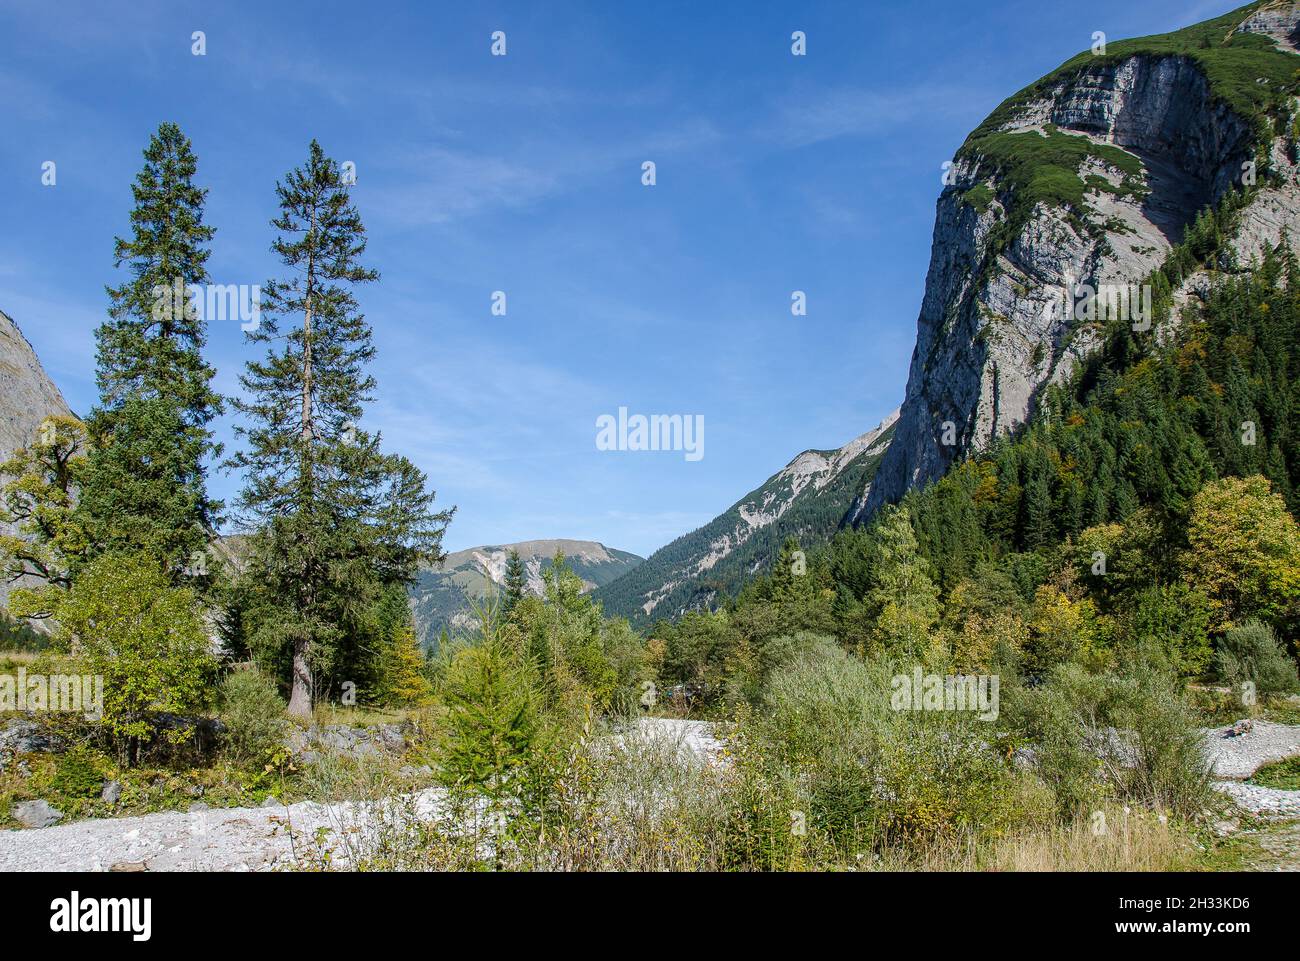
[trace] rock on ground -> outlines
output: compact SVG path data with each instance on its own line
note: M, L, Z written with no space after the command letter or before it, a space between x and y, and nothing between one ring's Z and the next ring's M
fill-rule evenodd
M1228 735L1233 726L1224 726L1205 730L1208 757L1212 763L1212 773L1219 779L1244 780L1265 764L1300 754L1300 726L1280 724L1256 719L1247 734Z
M0 871L267 871L304 865L318 828L364 833L376 823L376 809L346 802L327 804L305 802L288 806L197 810L187 813L166 812L126 818L90 820L36 830L0 832ZM436 807L438 792L431 790L385 802L411 809L417 816L428 816Z
M363 843L387 816L431 818L438 812L442 793L439 789L430 789L369 804L307 802L251 808L209 809L196 802L188 813L166 812L132 817L89 820L35 830L0 831L0 871L266 871L310 865L312 841L319 828L329 829L334 839L345 833ZM643 718L641 728L648 734L676 739L693 753L709 759L723 749L707 722ZM346 860L336 851L334 864Z

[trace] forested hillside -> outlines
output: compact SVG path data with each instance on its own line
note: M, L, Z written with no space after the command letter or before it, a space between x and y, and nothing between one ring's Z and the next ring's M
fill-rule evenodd
M950 659L961 670L1027 671L1042 675L1075 661L1102 670L1152 658L1187 678L1210 669L1213 641L1231 627L1255 619L1284 639L1295 639L1300 622L1300 531L1295 520L1300 464L1293 423L1300 410L1300 267L1288 243L1267 252L1260 263L1242 265L1224 256L1225 240L1248 197L1234 193L1214 212L1206 211L1152 278L1162 339L1117 320L1097 323L1103 345L1068 383L1050 389L1032 422L859 528L844 531L815 556L804 579L778 564L773 576L755 581L725 613L656 627L652 635L664 641L678 681L720 693L774 633L814 631L833 635L852 649ZM1175 307L1171 293L1191 274L1210 269L1201 296ZM714 636L706 646L691 640L701 630Z

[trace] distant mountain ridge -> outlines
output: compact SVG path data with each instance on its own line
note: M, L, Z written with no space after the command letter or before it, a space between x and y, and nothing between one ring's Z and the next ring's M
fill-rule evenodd
M540 594L544 588L542 573L550 567L557 552L563 552L568 566L582 579L588 591L607 584L643 562L641 556L607 547L599 542L566 539L524 541L511 544L478 546L448 554L442 564L421 570L417 582L408 589L418 635L426 646L434 646L444 627L453 633L472 624L472 601L486 597L504 584L510 550L516 550L524 564L529 593Z
M642 565L595 591L594 597L603 603L606 613L626 617L636 624L679 616L689 610L707 607L736 592L753 574L765 568L788 536L795 536L805 548L826 541L867 496L878 463L889 443L899 411L895 410L874 428L835 450L806 450L795 457L784 468L709 523L654 552Z

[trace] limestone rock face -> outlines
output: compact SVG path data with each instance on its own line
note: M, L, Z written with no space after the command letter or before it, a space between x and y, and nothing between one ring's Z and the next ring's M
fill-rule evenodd
M67 415L71 413L59 389L46 374L32 347L14 321L0 311L0 461L7 460L15 451L31 442L43 420L52 415ZM0 578L0 607L7 603L9 586Z
M6 459L16 450L31 441L41 422L52 414L67 415L71 413L59 389L47 376L30 344L12 319L0 311L0 458Z
M938 202L931 258L907 389L895 435L870 488L851 519L862 522L880 507L941 476L952 462L981 449L1030 418L1044 388L1071 375L1079 360L1098 346L1097 326L1078 323L1065 291L1140 286L1199 212L1243 180L1245 166L1256 156L1253 126L1216 97L1197 63L1185 55L1143 53L1086 65L999 111L996 132L1011 134L1059 132L1123 150L1141 162L1140 191L1110 190L1125 179L1119 167L1090 155L1078 170L1085 187L1083 211L1037 202L1025 220L1007 216L1008 192L988 158L964 149ZM1273 165L1289 182L1282 188L1262 190L1243 214L1235 245L1243 264L1287 231L1294 238L1300 210L1290 162L1280 139L1273 148ZM1300 25L1296 5L1285 4L1254 14L1237 29L1272 36L1280 50L1293 52ZM988 202L972 204L968 194L974 187Z

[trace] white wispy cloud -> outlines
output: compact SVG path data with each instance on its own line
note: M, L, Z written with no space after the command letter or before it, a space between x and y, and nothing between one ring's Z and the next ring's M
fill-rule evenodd
M775 105L774 116L763 132L769 138L787 147L801 147L843 137L863 137L876 136L914 124L923 116L931 124L936 117L966 117L987 105L989 99L976 88L941 84L927 84L892 90L859 87L809 88L788 96Z

